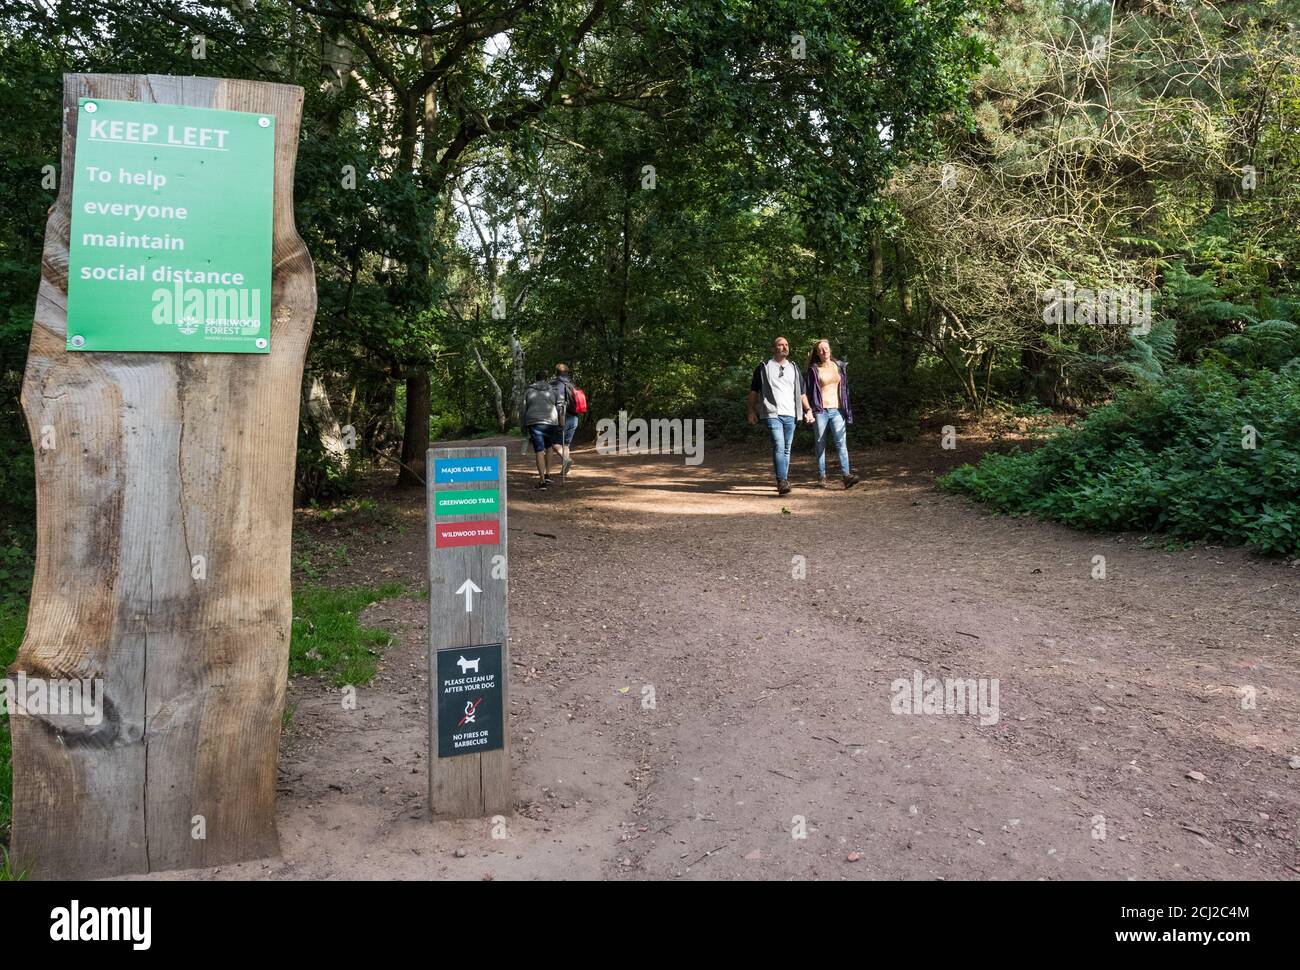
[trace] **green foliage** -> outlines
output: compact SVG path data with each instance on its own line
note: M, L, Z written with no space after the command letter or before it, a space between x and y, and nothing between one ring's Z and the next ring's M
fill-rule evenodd
M1113 364L1113 370L1138 383L1156 383L1164 377L1167 371L1176 361L1176 329L1172 321L1162 321L1153 325L1147 334L1132 334L1130 350Z
M355 461L345 465L340 458L327 451L322 445L319 438L308 433L300 433L296 470L296 492L299 503L316 503L332 501L349 494L359 479L361 469Z
M24 605L30 590L34 561L34 543L31 529L7 526L0 530L0 608L16 605Z
M1247 373L1257 370L1281 371L1300 362L1300 326L1285 320L1267 320L1247 325L1241 333L1229 335L1219 342L1218 348L1238 373Z
M379 652L391 643L391 635L385 630L360 627L357 617L371 603L402 595L406 587L399 583L389 583L374 587L339 589L309 585L295 589L289 668L290 676L318 675L326 678L335 686L367 684L375 674Z
M33 38L11 35L0 29L0 116L5 118L4 135L0 139L0 611L16 600L25 601L30 582L34 544L34 479L32 446L19 398L41 269L42 241L47 210L54 198L56 181L45 166L58 166L61 88L59 55Z
M15 661L22 639L26 622L26 608L24 604L12 602L6 603L0 602L0 677L7 676L7 669ZM0 718L0 845L8 844L12 813L12 760L11 739L8 716L3 714ZM9 871L7 857L0 869L0 879L5 878L3 873Z
M24 881L27 877L27 870L15 868L7 849L0 847L0 882Z
M1165 272L1161 306L1163 315L1179 321L1181 355L1184 360L1192 360L1200 352L1223 338L1258 320L1258 308L1232 298L1233 294L1217 279L1214 270L1207 269L1197 276L1189 273L1181 260L1171 264ZM1210 222L1222 224L1222 218L1214 218ZM1221 254L1221 260L1231 259L1227 254Z
M354 490L360 472L418 460L420 437L474 437L497 428L493 380L510 424L516 351L528 371L565 360L593 401L586 429L623 408L642 416L704 416L709 435L743 437L748 373L782 332L800 356L820 336L851 362L858 442L906 438L926 408L1094 407L1124 385L1164 387L1177 365L1214 364L1237 379L1298 370L1300 214L1300 59L1286 27L1293 4L1111 5L1055 0L652 0L603 3L486 1L475 5L219 0L63 0L7 7L0 15L0 308L0 601L26 595L34 530L32 447L18 401L51 189L41 182L42 165L59 163L61 76L65 71L129 71L253 78L301 85L306 93L294 188L296 224L314 258L319 306L306 369L321 380L337 420L357 433L345 465L306 415L299 431L297 497L304 504L336 501ZM1044 325L1038 293L1060 278L1085 286L1150 285L1164 322L1133 342L1113 327ZM339 557L305 549L299 573L320 572ZM1104 62L1084 51L1094 34L1109 38ZM192 59L186 37L205 36L208 57ZM957 177L949 189L939 183L945 161ZM416 388L408 423L405 382ZM429 374L428 408L417 383Z
M1198 369L1176 369L1163 382L1129 389L1069 430L1063 430L1034 451L988 455L979 464L962 466L941 480L942 487L974 497L1005 513L1039 516L1091 531L1135 530L1165 533L1176 538L1247 545L1266 553L1300 556L1300 375L1262 371L1240 378L1213 363ZM1255 448L1245 447L1249 428L1255 429Z
M319 519L326 522L355 516L368 525L372 525L387 521L384 511L373 498L366 497L351 499L336 507L323 509L317 514Z

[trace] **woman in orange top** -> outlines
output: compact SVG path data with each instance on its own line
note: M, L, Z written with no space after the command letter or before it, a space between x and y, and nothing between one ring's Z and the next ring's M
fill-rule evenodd
M853 422L845 364L834 358L828 339L820 339L814 346L809 356L805 382L808 398L816 420L816 452L819 476L819 486L826 487L826 443L828 431L834 436L844 488L850 488L860 480L850 470L846 438L846 425Z

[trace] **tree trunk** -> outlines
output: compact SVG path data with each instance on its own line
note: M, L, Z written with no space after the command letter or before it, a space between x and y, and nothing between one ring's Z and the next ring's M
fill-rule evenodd
M516 326L512 330L510 339L512 359L512 373L513 379L512 394L513 414L514 420L519 420L522 413L525 391L528 384L526 372L525 355L518 337L518 330Z
M316 431L322 447L342 467L346 468L348 463L347 448L340 425L336 417L323 383L318 375L310 374L305 382L305 390L303 406L313 427Z
M493 393L493 402L499 430L504 433L508 427L503 406L501 387L484 362L476 342L471 342L477 364L488 381Z
M625 190L622 223L621 258L621 278L617 316L617 338L612 391L614 410L620 412L625 409L626 402L624 376L628 320L628 301L630 286L631 216L631 189L629 185Z
M408 368L406 379L406 406L404 432L398 481L399 486L424 486L426 455L429 447L430 399L430 377L428 368L422 364Z
M390 365L388 379L377 377L363 396L365 420L360 435L360 445L363 455L372 456L395 439L394 414L397 382L401 380L401 370L397 365Z
M1041 404L1054 410L1062 408L1061 382L1063 378L1063 371L1059 359L1048 351L1039 331L1027 337L1022 344L1019 362L1019 382L1023 392L1031 395Z
M12 670L29 678L101 681L103 719L92 727L85 718L34 714L11 716L13 755L12 863L42 878L76 879L221 864L278 855L275 816L278 752L292 617L290 563L294 474L302 368L316 306L314 270L293 222L293 176L303 91L288 85L193 77L69 74L64 77L62 186L47 223L42 275L21 398L36 451L37 557L26 634ZM70 207L75 165L75 133L81 96L267 113L276 118L271 339L269 354L69 352L65 349ZM45 428L57 434L55 448L41 446Z
M901 242L896 242L894 247L895 255L895 272L896 286L899 302L901 335L900 348L900 359L904 372L909 373L915 369L919 361L913 289L905 261L904 249Z
M437 140L437 85L431 85L423 96L423 140L421 164L426 171L436 164ZM437 59L437 53L431 37L420 37L421 59L422 67L427 70L435 66Z
M871 355L876 358L881 354L883 346L883 330L884 318L882 305L884 296L883 271L883 258L880 228L873 228L870 237L870 298L869 321L869 346Z
M397 483L399 487L423 486L426 455L429 443L430 397L430 380L428 364L417 364L406 365L405 380L407 397L403 430L403 438ZM414 174L418 166L416 151L421 116L430 106L422 99L403 92L399 94L401 127L398 139L398 166L400 170ZM421 257L412 259L405 269L409 280L421 280L427 272L427 262Z

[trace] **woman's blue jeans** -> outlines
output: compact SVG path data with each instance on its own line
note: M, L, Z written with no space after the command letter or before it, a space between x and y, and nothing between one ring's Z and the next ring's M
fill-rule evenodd
M815 446L819 478L826 478L826 448L828 427L837 448L841 475L846 476L850 474L850 469L846 438L846 424L840 409L830 408L816 413L816 441Z

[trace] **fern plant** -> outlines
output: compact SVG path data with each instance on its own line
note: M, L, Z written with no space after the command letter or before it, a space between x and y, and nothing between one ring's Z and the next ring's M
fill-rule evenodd
M1248 325L1240 334L1232 334L1220 340L1216 345L1236 366L1240 373L1263 369L1280 371L1290 363L1300 357L1300 326L1282 319L1271 319Z
M1127 352L1110 366L1111 371L1126 378L1135 383L1155 384L1163 380L1169 370L1177 361L1177 330L1172 320L1162 320L1152 326L1148 334L1131 334L1131 343Z

